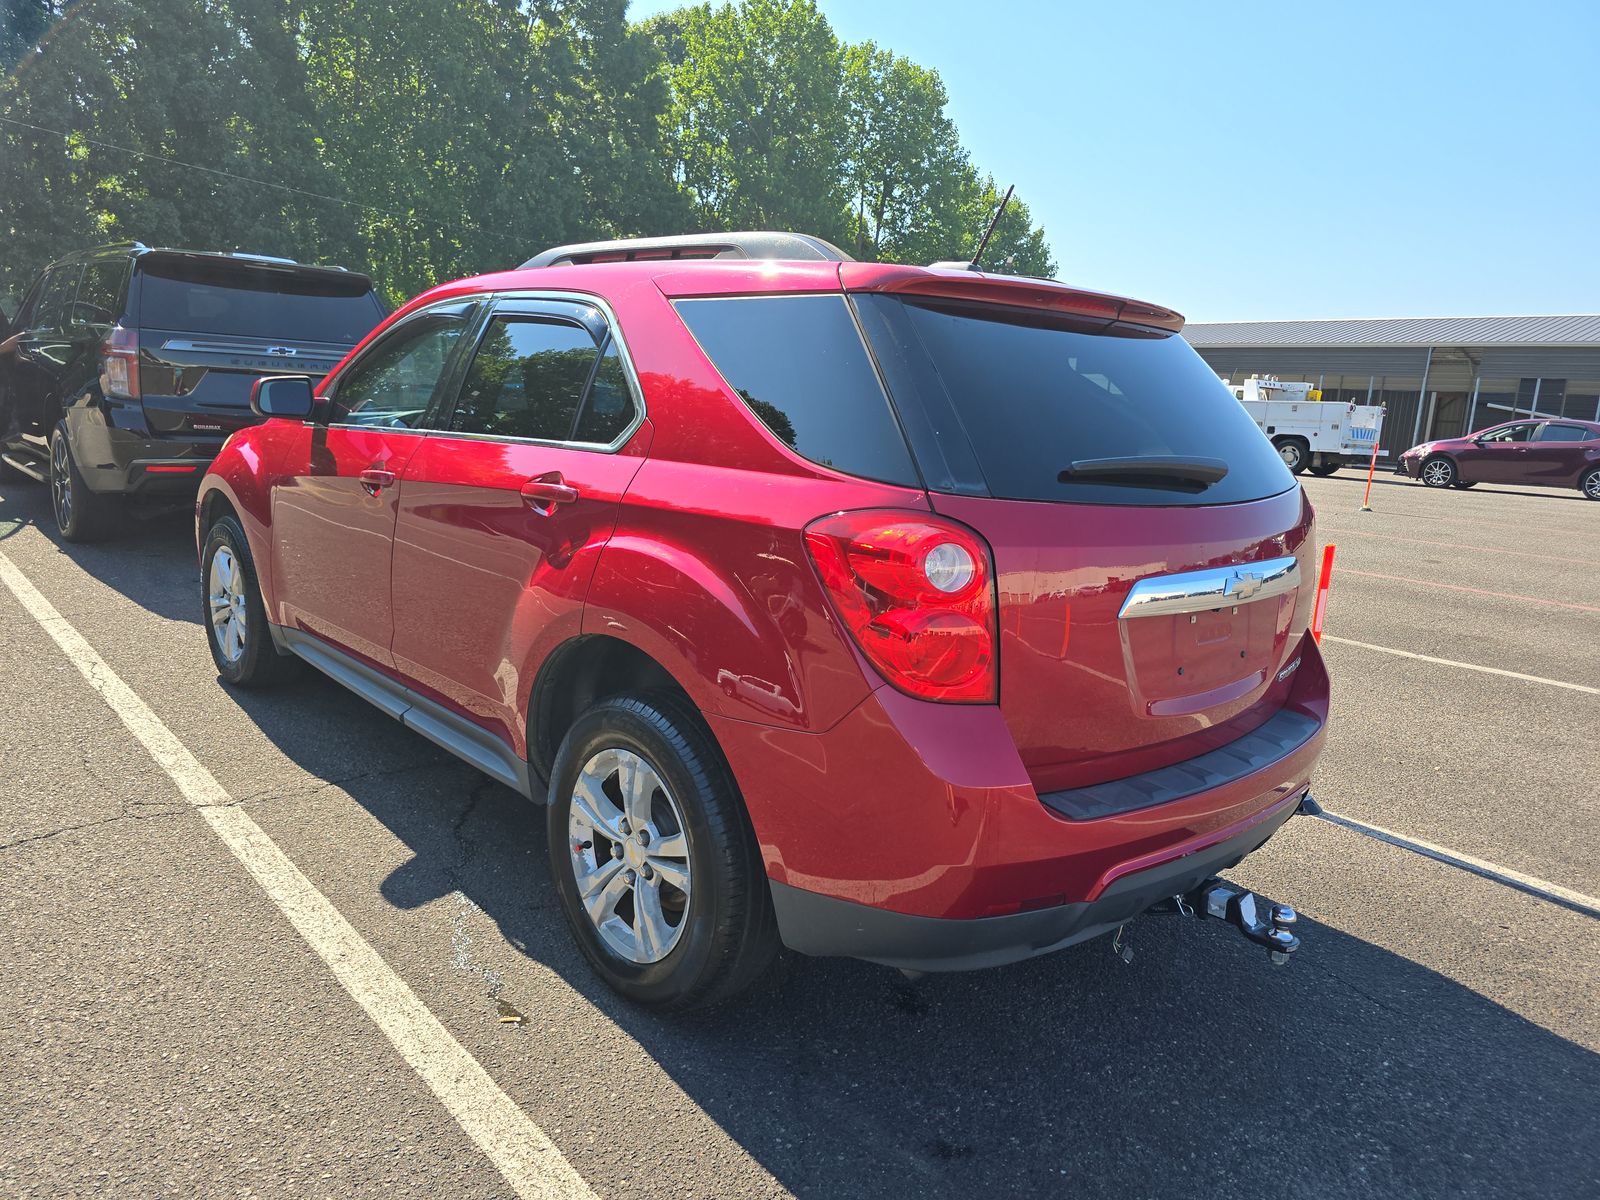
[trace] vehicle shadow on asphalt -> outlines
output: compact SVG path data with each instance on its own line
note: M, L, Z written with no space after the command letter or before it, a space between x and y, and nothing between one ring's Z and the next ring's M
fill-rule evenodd
M514 949L555 972L634 1039L710 1117L787 1188L800 1196L1142 1195L1383 1196L1582 1195L1600 1178L1600 1057L1414 962L1332 928L1305 922L1303 954L1281 969L1223 925L1152 916L1130 927L1134 961L1122 963L1105 939L1001 970L908 980L875 964L785 956L750 995L715 1012L663 1018L625 1004L595 979L571 942L548 875L542 809L453 761L320 677L288 696L247 698L263 729L308 772L334 780L349 768L334 749L315 751L314 726L331 722L390 766L412 753L428 765L415 776L355 776L339 785L408 847L413 857L380 885L385 900L407 911L459 890L495 921ZM523 1008L513 978L497 998ZM518 1037L544 1037L537 1015Z
M61 540L51 513L48 489L43 484L6 482L0 489L0 548L25 528L32 527L87 573L163 619L201 623L201 603L192 506L141 507L123 523L114 536L103 541L75 544ZM174 588L175 572L181 573L184 586Z

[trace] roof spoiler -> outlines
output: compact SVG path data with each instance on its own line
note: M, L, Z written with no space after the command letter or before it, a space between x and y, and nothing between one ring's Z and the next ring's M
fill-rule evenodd
M855 261L851 256L825 240L810 235L773 231L740 231L623 239L563 245L547 249L521 264L521 270L551 266L617 262L724 259L741 260Z

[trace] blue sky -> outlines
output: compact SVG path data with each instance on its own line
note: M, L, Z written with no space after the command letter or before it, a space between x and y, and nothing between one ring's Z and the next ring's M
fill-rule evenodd
M1297 4L1009 0L821 0L820 6L845 41L871 40L941 72L951 96L950 110L977 165L1016 186L1046 230L1064 280L1173 305L1193 320L1600 312L1600 3L1364 2ZM629 11L636 18L679 5L637 0Z

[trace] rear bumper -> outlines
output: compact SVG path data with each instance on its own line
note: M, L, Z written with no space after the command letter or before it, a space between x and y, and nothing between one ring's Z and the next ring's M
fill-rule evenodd
M922 970L990 965L1042 953L1094 935L1225 868L1265 841L1304 795L1326 735L1328 683L1319 652L1307 637L1282 726L1248 734L1228 749L1232 767L1207 756L1103 787L1042 796L1033 786L998 707L926 704L883 687L826 733L804 733L711 716L710 722L744 795L772 888L784 943L805 953L855 956Z
M854 957L913 971L956 971L994 967L1059 950L1107 932L1172 896L1189 892L1211 876L1234 865L1267 841L1295 811L1301 797L1294 795L1239 832L1175 859L1119 877L1093 900L1004 916L962 920L903 914L774 883L771 890L783 941L792 949L809 955Z
M98 493L120 493L146 495L193 495L221 446L221 439L206 438L203 442L181 439L153 439L113 428L84 425L74 431L73 453L89 489Z

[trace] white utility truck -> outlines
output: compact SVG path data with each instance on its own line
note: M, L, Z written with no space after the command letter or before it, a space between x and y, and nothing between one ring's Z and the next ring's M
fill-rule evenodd
M1322 402L1320 392L1308 383L1281 382L1271 377L1253 376L1241 383L1228 386L1295 475L1307 469L1316 475L1328 475L1347 463L1367 463L1380 436L1384 407Z

